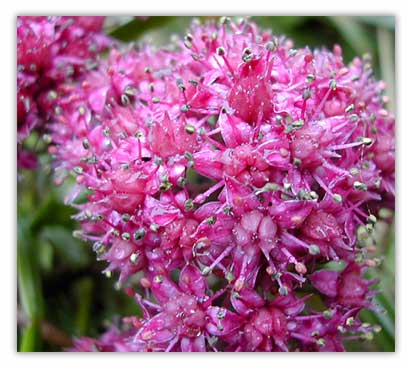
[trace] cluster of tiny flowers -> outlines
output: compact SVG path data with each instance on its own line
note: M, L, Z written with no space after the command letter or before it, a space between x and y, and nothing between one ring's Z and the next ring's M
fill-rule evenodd
M18 122L17 141L19 145L29 136L33 130L47 120L48 111L43 106L43 100L54 98L53 88L62 83L80 78L88 70L96 66L96 61L100 54L110 43L109 38L101 32L105 17L31 16L19 16L17 20L17 118ZM18 151L18 163L20 167L33 168L36 162L35 154L22 150L20 145Z
M369 61L356 58L348 65L344 64L340 47L335 45L333 52L325 50L294 49L291 41L261 31L253 24L245 21L236 23L224 18L204 25L196 23L183 40L158 50L146 46L112 50L107 58L80 83L60 84L48 101L51 118L49 132L53 142L48 151L54 156L57 185L73 174L76 183L66 201L79 208L76 218L82 225L75 235L92 242L99 259L108 262L105 275L119 274L119 283L140 307L141 315L125 317L121 326L114 327L99 339L83 338L76 341L74 351L344 351L344 339L370 338L376 327L361 323L358 314L364 308L372 308L373 282L364 277L365 268L379 263L369 257L375 248L370 242L378 208L394 204L394 116L385 109L384 84L373 79ZM84 190L87 194L86 202L75 200ZM338 270L328 266L333 262L343 266Z

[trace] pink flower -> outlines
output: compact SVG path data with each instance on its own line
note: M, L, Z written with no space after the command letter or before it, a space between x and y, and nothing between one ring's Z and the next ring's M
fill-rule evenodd
M355 264L359 253L357 232L363 226L372 232L377 208L391 204L394 193L394 116L384 109L381 97L383 85L373 79L367 65L358 59L345 66L339 46L331 52L326 50L292 49L291 41L262 32L252 23L211 23L195 25L178 47L155 51L148 47L128 51L113 49L108 57L79 81L60 84L47 110L51 117L48 127L53 142L48 151L54 156L58 183L73 174L77 184L68 200L72 202L83 189L90 190L87 203L78 206L83 238L94 241L99 258L110 262L106 271L119 271L121 283L137 273L146 297L134 296L144 313L132 338L123 341L131 349L150 351L342 351L345 331L357 335L365 332L358 321L360 309L372 307L370 285L362 276L363 264ZM310 289L330 310L325 313L306 305ZM330 261L344 261L348 266L341 272L321 268Z
M102 32L104 17L18 16L17 21L17 118L18 122L17 137L18 144L28 137L34 128L43 129L40 125L45 123L50 114L48 106L50 101L57 97L54 89L61 83L73 80L77 80L92 67L99 55L111 42Z
M153 294L161 305L156 305L146 302L146 306L143 305L144 301L140 302L145 314L142 326L134 338L134 343L140 346L143 350L158 351L181 351L185 352L196 351L206 351L206 340L210 341L212 335L222 339L239 328L240 317L224 308L211 306L212 300L221 293L209 297L207 293L207 283L205 279L194 266L188 265L181 270L178 286L165 276L158 274L150 276L149 281ZM147 309L153 309L160 312L151 317Z

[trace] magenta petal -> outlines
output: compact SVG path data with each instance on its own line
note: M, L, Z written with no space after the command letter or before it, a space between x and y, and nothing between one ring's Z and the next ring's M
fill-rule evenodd
M195 338L190 338L186 337L181 339L181 351L184 352L205 352L206 350L205 336L202 334L201 335Z
M277 227L276 222L275 224L270 216L264 216L260 223L258 231L260 239L265 241L269 241L273 243L275 239L277 231Z
M176 333L171 324L168 316L164 313L160 313L148 321L142 328L138 333L137 338L146 341L152 341L158 343L163 343L169 341L174 337Z
M250 324L248 324L247 326L246 324L244 331L244 335L247 341L247 347L246 351L251 351L251 352L255 351L262 342L263 340L263 336L255 327Z
M284 311L287 315L291 316L295 316L302 312L304 310L305 306L305 300L309 298L311 296L309 295L305 296L301 298L297 298L297 297L291 294L290 294L286 296L279 296L272 302L272 306L273 305Z
M264 305L265 303L264 299L255 291L251 289L247 288L242 288L238 295L232 294L231 297L231 301L232 305L239 314L244 315L251 312L255 309Z
M103 111L106 102L106 98L108 89L108 87L101 87L90 94L88 100L91 107L95 112L100 113Z
M239 146L244 143L248 142L251 136L251 126L238 118L234 116L222 113L219 117L219 125L221 128L221 133L225 143L227 147L234 147Z
M207 311L207 316L209 317L209 321L206 326L207 331L211 334L218 336L222 336L230 333L236 329L240 327L240 318L235 314L231 312L224 308L216 307L210 307Z
M311 275L310 278L315 288L327 296L332 297L337 297L337 290L339 275L338 271L324 270L320 270Z
M164 303L172 299L179 297L181 294L176 284L168 278L162 275L156 275L151 278L151 285L152 291L155 297L159 302Z
M146 214L148 218L151 222L159 225L164 226L170 223L176 219L180 213L179 209L169 204L165 204L158 200L150 196L147 196L144 203Z
M192 265L186 265L183 269L180 274L179 281L179 286L182 291L195 295L198 297L204 297L207 284L206 279L202 276L198 269Z
M273 317L272 313L270 313L268 309L262 308L257 312L255 318L254 316L253 322L254 326L264 335L267 336L271 335L273 327Z
M256 196L251 189L246 186L234 178L229 176L225 176L226 188L227 197L228 203L232 205L235 212L239 215L243 213L254 209L258 207L259 202Z
M212 179L218 180L222 179L223 175L223 165L221 161L221 155L219 151L205 150L207 151L202 151L194 154L194 167L197 172L202 175L208 177Z

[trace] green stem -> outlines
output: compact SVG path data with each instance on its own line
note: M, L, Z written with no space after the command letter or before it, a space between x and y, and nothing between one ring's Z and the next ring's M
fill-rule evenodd
M87 277L79 281L77 285L77 303L76 326L76 332L78 336L81 336L87 334L89 325L90 316L92 300L92 294L93 284L91 278Z
M134 41L138 38L144 33L150 30L162 27L163 26L175 18L176 17L170 16L153 16L145 20L135 19L129 22L110 32L110 35L115 38L119 39L123 41Z
M43 316L43 302L41 286L38 267L36 259L33 255L33 242L29 234L29 227L26 222L20 220L18 227L18 286L21 305L24 313L30 322L22 331L22 337L19 351L37 351L41 349L42 342L41 339L41 331L40 327Z
M383 79L387 84L387 95L390 97L389 108L394 111L395 107L395 85L394 62L394 37L392 36L392 32L383 27L377 27L377 36L379 53L379 57L381 69L381 74Z
M370 38L367 33L365 27L357 21L355 17L345 16L333 16L328 18L334 25L343 37L351 46L357 54L363 54L367 52L371 51L371 43Z
M21 339L19 349L20 352L28 352L41 351L42 342L41 331L41 323L37 320L31 320L30 324L24 328Z

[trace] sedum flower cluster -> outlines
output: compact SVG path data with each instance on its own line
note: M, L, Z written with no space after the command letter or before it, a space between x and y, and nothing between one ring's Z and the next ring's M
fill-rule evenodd
M18 128L17 132L18 152L18 163L20 167L33 168L37 165L34 153L22 149L21 144L35 128L39 129L49 116L49 112L44 106L44 100L54 98L53 89L60 84L77 79L88 70L96 66L96 61L103 50L110 44L110 40L102 31L103 24L105 17L41 16L18 16L17 21L17 114Z
M368 60L356 58L348 65L343 62L341 47L337 46L331 51L293 48L292 41L260 30L253 23L222 18L219 22L194 23L184 39L159 49L144 45L136 47L112 47L107 58L72 82L58 83L41 105L49 117L48 129L52 143L48 149L54 158L57 185L72 175L76 180L67 201L78 209L77 219L82 227L75 235L91 242L99 260L107 261L106 275L119 274L119 283L141 309L140 315L124 317L121 326L114 326L99 339L81 338L75 341L74 351L343 351L345 340L370 337L377 327L361 323L358 313L365 308L373 308L374 280L365 279L364 271L378 262L370 257L374 246L366 243L375 225L379 208L394 204L394 115L385 108L384 83L375 80ZM86 201L77 198L85 192Z

